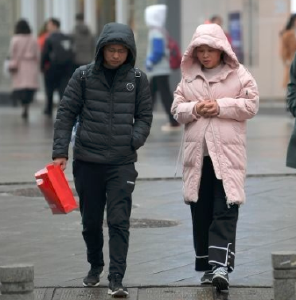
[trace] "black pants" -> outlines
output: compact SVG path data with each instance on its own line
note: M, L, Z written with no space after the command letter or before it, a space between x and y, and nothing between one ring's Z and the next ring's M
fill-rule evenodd
M178 123L173 117L171 113L171 106L173 102L173 96L170 89L169 82L169 75L165 75L161 76L155 76L151 78L150 83L150 87L152 99L153 106L154 106L156 99L157 91L161 92L160 93L162 103L164 107L166 113L169 119L170 124L174 126L178 125Z
M109 269L109 273L118 273L124 276L126 268L126 261L129 243L129 237L130 217L132 205L132 193L134 189L136 179L138 174L133 164L123 165L104 165L79 161L73 161L73 173L75 182L75 186L80 200L80 209L82 218L83 230L82 234L86 244L87 250L87 260L93 267L104 266L103 249L103 223L105 206L107 203L107 220L109 231L109 256L110 260Z
M193 232L194 246L196 254L195 267L196 271L204 271L211 270L213 265L228 267L230 273L234 268L235 252L236 230L239 210L239 206L235 204L227 206L225 193L222 182L216 178L210 156L205 156L203 163L202 174L199 195L199 199L197 203L191 203L191 209L193 228Z
M19 101L20 101L22 105L28 105L33 101L35 93L36 93L36 89L17 89L19 90L14 90L12 94L13 101L16 103Z
M45 113L50 115L52 114L53 106L53 95L55 90L57 90L58 91L60 100L61 100L66 87L70 78L72 74L73 68L71 67L61 67L57 68L53 67L44 72L44 79L46 94L46 105L44 111Z

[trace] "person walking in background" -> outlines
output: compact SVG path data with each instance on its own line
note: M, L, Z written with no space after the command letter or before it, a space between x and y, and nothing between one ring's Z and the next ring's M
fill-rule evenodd
M289 81L289 75L291 64L293 60L296 50L296 14L292 14L289 19L284 29L281 31L280 36L280 55L283 63L284 69L282 85L285 90Z
M74 60L75 64L75 68L77 68L82 65L84 65L90 63L93 59L94 55L95 43L94 37L91 32L89 28L85 23L84 25L84 16L81 12L76 15L76 24L74 28L72 36L75 52L75 56Z
M39 86L38 81L40 52L36 38L31 33L31 29L27 21L23 19L20 19L15 26L14 34L10 42L9 54L10 60L9 67L11 71L12 85L13 92L12 95L14 101L20 101L23 107L22 118L27 119L29 112L29 104L33 101L35 93Z
M146 24L149 28L146 61L146 68L150 83L150 88L152 96L153 106L155 105L156 98L158 90L160 92L161 100L170 123L161 127L162 131L171 131L180 130L180 125L174 119L170 113L170 108L173 101L173 96L171 90L170 91L169 77L171 73L169 62L169 55L167 35L165 27L167 6L162 4L149 6L145 10L145 18Z
M145 142L149 134L152 120L152 104L148 80L146 74L139 70L134 68L136 59L136 47L133 32L129 26L118 23L108 23L104 27L98 41L94 62L75 71L70 80L58 109L54 129L53 162L65 169L68 157L68 150L72 129L77 117L81 116L75 139L74 152L73 171L75 186L79 197L83 228L83 235L87 249L87 259L91 266L87 276L83 280L83 285L90 287L99 285L104 266L103 249L103 222L105 205L107 204L107 221L109 229L109 287L108 294L115 296L126 296L129 291L121 284L126 270L126 262L129 243L129 230L132 201L132 194L137 176L134 164L137 159L137 151ZM85 85L83 90L81 83L82 71L85 71Z
M205 272L201 279L201 283L211 283L219 290L227 290L229 286L228 273L234 270L236 234L237 223L240 205L245 202L244 182L246 174L246 121L256 115L259 105L259 98L256 82L244 66L240 64L227 39L221 27L215 24L203 24L197 28L183 57L181 66L182 78L174 94L174 101L172 107L172 113L180 124L185 124L183 166L183 190L185 203L190 205L192 217L194 247L196 255L195 264L195 270Z
M295 121L296 113L296 56L294 56L290 71L290 80L287 87L287 97L286 101L287 105L287 108L291 114L294 120L294 125L292 133L290 139L288 147L286 161L286 165L287 167L296 168L296 125Z
M219 25L220 26L223 28L223 21L222 17L218 15L215 15L210 18L210 23ZM228 32L224 30L224 34L225 34L231 46L232 46L232 41L231 37Z
M47 30L49 34L45 41L44 47L42 51L41 60L41 69L44 74L47 102L44 110L44 114L52 117L53 107L53 95L55 90L58 90L59 96L61 100L65 89L74 69L74 55L73 44L71 38L60 31L60 21L54 18L50 18L47 22Z
M47 29L47 21L45 21L38 34L38 39L37 39L40 50L41 51L43 50L46 38L48 37L49 33Z

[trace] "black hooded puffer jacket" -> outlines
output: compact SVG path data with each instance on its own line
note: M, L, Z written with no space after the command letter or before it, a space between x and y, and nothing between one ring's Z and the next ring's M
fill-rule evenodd
M74 149L74 159L101 164L127 164L137 161L136 150L144 144L149 134L152 121L152 104L148 80L146 75L142 71L138 86L136 87L135 71L134 67L136 58L136 47L132 30L127 25L116 23L105 24L97 44L95 62L87 66L86 76L85 103L82 101L80 70L76 70L69 82L59 106L54 127L53 159L63 157L68 158L68 151L72 128L78 115L82 112L82 119L77 130ZM103 59L103 47L109 43L125 45L129 50L127 61L118 69L111 88L108 84L101 66Z

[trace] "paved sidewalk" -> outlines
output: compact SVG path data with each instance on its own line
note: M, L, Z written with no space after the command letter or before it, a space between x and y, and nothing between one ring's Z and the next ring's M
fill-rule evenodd
M285 153L291 130L291 122L285 114L270 115L260 114L248 123L248 176L246 184L247 204L241 207L238 226L236 260L236 268L234 273L230 275L231 289L229 296L217 295L211 287L202 288L199 283L200 274L194 271L194 256L189 207L182 202L180 171L174 180L175 165L182 133L164 133L159 130L161 125L166 121L162 114L156 113L151 134L145 147L140 150L138 163L139 179L134 193L134 197L128 267L124 282L130 289L131 293L130 299L168 299L172 300L191 299L258 299L267 300L272 298L272 277L271 252L281 250L292 250L296 248L295 196L296 188L296 171L285 167ZM85 256L85 249L81 235L80 215L77 211L64 215L52 215L34 183L33 173L50 161L52 138L52 121L45 118L41 113L41 107L35 106L32 111L29 122L25 123L21 120L19 110L10 108L0 108L0 252L0 262L4 265L14 263L33 263L35 268L36 299L48 300L81 299L110 299L106 296L107 276L102 279L101 287L97 289L81 289L81 282L88 269ZM107 272L108 266L107 227L103 230L106 238L104 250ZM70 164L66 173L73 188Z

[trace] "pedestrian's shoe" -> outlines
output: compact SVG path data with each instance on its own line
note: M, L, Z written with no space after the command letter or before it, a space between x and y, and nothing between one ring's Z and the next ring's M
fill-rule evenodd
M203 276L202 276L200 280L201 284L212 284L212 282L214 274L212 270L210 271L206 271Z
M103 276L104 272L102 265L101 267L91 267L91 268L87 275L83 280L83 286L88 287L95 287L99 285L100 283L100 278Z
M213 274L212 285L219 291L224 291L229 289L229 283L228 272L226 267L217 267L213 270L214 276Z
M112 274L111 274L108 276L109 284L108 294L112 296L113 297L125 297L129 295L127 288L122 286L122 277L120 274L116 273Z

